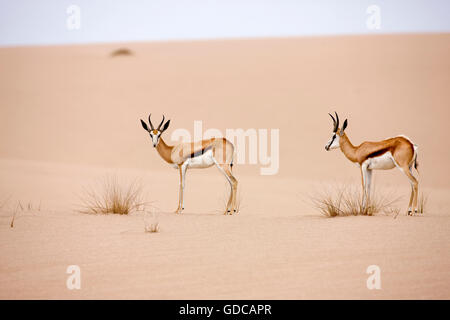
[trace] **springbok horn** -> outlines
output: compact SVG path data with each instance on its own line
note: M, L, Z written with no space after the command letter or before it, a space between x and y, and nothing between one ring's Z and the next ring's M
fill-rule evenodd
M336 131L338 130L340 121L338 116L337 112L335 112L336 118L336 126L334 130L334 132L338 132Z
M332 118L333 122L333 126L335 127L336 121L334 117L329 113L328 113L331 118Z
M333 125L334 127L333 132L336 132L337 130L337 123L334 117L329 113L329 114L333 121Z
M150 118L151 118L151 114L150 113L148 118L151 129L154 130L154 128Z
M165 118L163 114L163 118L157 129L158 130L160 130L161 127L164 122Z

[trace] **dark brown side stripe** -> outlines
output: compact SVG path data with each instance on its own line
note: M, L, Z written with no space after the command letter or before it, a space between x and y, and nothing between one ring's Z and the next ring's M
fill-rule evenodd
M384 155L386 153L390 151L390 148L384 148L382 149L381 149L368 155L367 158L373 158Z
M203 148L200 150L190 154L189 158L194 158L198 156L202 155L210 149L212 148L212 146L208 146L204 148Z

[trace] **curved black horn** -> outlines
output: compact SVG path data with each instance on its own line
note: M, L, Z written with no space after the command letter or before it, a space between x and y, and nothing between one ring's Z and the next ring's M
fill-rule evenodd
M337 112L335 112L336 118L336 126L334 130L334 132L337 132L337 130L339 127L340 120L339 119Z
M151 129L154 130L154 128L150 118L151 118L151 114L150 113L148 118Z
M330 113L328 113L331 118L332 118L333 122L333 126L337 125L336 124L336 121L334 117L332 117L334 116L330 114Z
M333 121L333 132L336 132L338 127L336 120L330 113L328 113L332 119Z
M163 118L157 129L157 130L161 130L160 129L165 120L165 118L163 114Z

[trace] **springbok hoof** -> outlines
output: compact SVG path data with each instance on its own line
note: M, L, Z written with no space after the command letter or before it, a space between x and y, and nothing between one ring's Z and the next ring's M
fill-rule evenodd
M173 213L180 214L181 214L184 208L179 208Z
M412 216L412 210L408 210L407 214L408 216Z

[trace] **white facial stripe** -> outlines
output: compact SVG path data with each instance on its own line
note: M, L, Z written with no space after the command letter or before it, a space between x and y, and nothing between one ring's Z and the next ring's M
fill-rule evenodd
M339 135L338 135L335 133L333 133L331 140L328 142L327 147L329 149L334 149L339 148L340 144L339 143Z
M331 139L330 144L329 142L330 147L334 142L336 138L336 134L334 134Z

